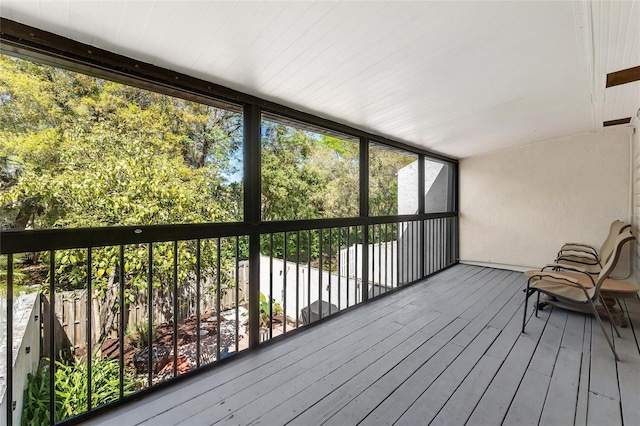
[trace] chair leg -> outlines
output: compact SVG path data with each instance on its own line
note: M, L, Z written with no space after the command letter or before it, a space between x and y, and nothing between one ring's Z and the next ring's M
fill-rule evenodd
M537 295L537 296L535 308L535 317L538 318L538 312L540 304L540 293L538 290Z
M597 320L601 328L609 346L613 353L616 361L619 361L619 358L615 350L611 340L603 324L600 316L593 302L594 301L589 300L593 313Z
M627 320L631 323L631 318L628 311L628 307L623 302L620 298L615 298L616 302L619 307L621 314L621 323L622 321L621 327L625 327L628 325Z
M523 312L522 332L523 333L525 333L526 318L527 308L528 299L530 295L529 281L527 281L527 287L525 290L525 298Z
M621 337L621 335L613 317L602 295L600 295L600 301L605 308L606 311L608 315L609 320L613 325L616 333L618 337Z

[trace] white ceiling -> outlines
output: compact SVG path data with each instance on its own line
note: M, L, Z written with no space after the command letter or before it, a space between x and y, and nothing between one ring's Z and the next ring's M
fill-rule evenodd
M602 129L603 121L635 116L640 104L640 81L604 90L607 73L640 65L640 2L474 2L318 1L314 2L194 1L0 1L0 16L136 59L181 72L397 140L455 157L465 157L549 139Z

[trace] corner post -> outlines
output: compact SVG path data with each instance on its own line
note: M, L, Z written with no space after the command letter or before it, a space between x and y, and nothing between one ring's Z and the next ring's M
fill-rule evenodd
M425 200L426 196L425 173L425 163L426 157L423 153L418 156L418 213L421 215L425 214ZM420 278L423 278L427 275L425 257L426 255L425 250L426 246L425 239L425 232L426 226L425 219L421 219L419 222L418 231L419 234L418 239L418 271L420 271Z
M365 137L360 138L359 163L360 185L360 217L369 217L369 139ZM362 299L365 303L368 299L368 285L369 279L368 275L369 269L369 224L363 225L362 244L362 269L361 273L362 281Z
M244 221L249 228L249 347L253 348L258 346L260 342L259 332L260 324L260 239L259 225L261 221L261 181L260 177L261 165L261 155L260 151L261 137L261 111L258 105L249 104L244 106L243 110L244 174Z

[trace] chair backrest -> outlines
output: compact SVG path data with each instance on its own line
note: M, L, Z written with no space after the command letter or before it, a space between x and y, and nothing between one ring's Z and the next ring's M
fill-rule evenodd
M608 260L615 247L616 239L619 234L625 229L630 228L630 224L628 224L619 220L614 220L611 225L609 233L602 245L599 252L600 260L602 266Z
M598 298L599 294L600 288L603 283L613 271L617 264L621 254L623 246L628 242L636 239L631 232L630 227L626 227L615 239L613 251L609 258L603 266L601 271L598 276L596 284L594 296L593 295L594 300Z

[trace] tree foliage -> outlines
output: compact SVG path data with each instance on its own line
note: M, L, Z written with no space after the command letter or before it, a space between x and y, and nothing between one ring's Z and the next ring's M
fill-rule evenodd
M263 221L304 219L320 217L321 205L313 201L313 195L323 189L320 173L316 165L311 162L315 141L307 132L282 124L266 122L262 143L261 164L261 188L262 206L261 211Z
M239 179L241 165L242 115L238 112L180 99L117 83L5 56L0 56L0 219L4 229L101 227L131 225L227 222L242 220L242 185ZM359 212L359 150L358 143L276 122L264 121L261 152L261 216L264 221L358 216ZM148 247L131 245L124 248L124 263L120 265L118 247L93 248L92 272L95 288L103 293L116 284L123 268L128 300L135 300L136 292L148 285ZM408 163L406 157L386 150L370 158L371 213L376 214L395 214L397 195L397 170ZM173 243L154 243L153 286L161 287L172 281L174 254L179 259L178 282L186 281L195 268L195 242L180 243L177 255ZM62 288L81 288L86 284L87 250L67 250L56 253L57 282ZM224 239L219 248L214 240L202 245L202 269L215 276L218 255L223 266L230 262L234 250ZM285 235L277 234L273 244L263 237L262 253L283 256ZM316 231L306 243L305 260L319 257L320 235ZM25 257L46 264L48 254ZM324 246L333 235L326 231L322 237ZM241 246L240 256L246 258L246 247ZM290 234L287 244L292 244L294 236Z
M234 161L241 146L241 114L63 70L0 55L0 215L4 229L62 228L241 221L241 185L229 178L237 172L239 161ZM104 297L117 286L122 271L124 277L126 301L135 301L139 289L148 286L148 246L125 246L122 265L118 247L100 247L93 249L92 273L94 289ZM195 262L195 242L181 243L177 254L173 243L154 243L153 274L152 280L154 288L161 288L172 282L174 253L179 261L178 281L182 283L193 273ZM87 250L61 250L56 253L56 281L61 289L83 288L86 284ZM221 249L214 241L202 243L201 269L211 277L221 273L214 268ZM27 256L33 262L47 263L49 254ZM222 266L231 261L224 258Z
M225 175L236 172L228 154L240 148L240 114L50 67L37 65L3 56L0 60L0 121L3 125L0 153L3 164L0 199L5 227L14 229L64 227L79 227L232 221L240 220L237 187L225 183Z

